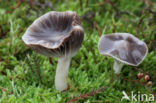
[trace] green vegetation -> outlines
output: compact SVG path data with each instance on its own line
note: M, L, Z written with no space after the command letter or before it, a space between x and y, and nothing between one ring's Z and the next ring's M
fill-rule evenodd
M147 94L156 93L156 0L87 0L78 0L53 0L52 2L49 0L5 0L0 0L0 102L3 103L64 103L69 101L73 98L99 89L100 88L108 87L105 91L101 91L92 96L87 96L86 98L75 101L75 103L117 103L121 102L122 94L123 89L129 96L132 91ZM21 38L28 26L38 17L51 10L62 11L66 11L71 10L76 12L82 19L82 23L85 33L85 37L82 46L78 52L77 55L72 58L69 72L68 83L71 89L65 92L60 92L55 89L54 82L55 71L57 63L57 58L52 58L52 64L49 63L49 59L46 57L38 54L29 49L24 43ZM98 48L97 46L100 35L108 34L115 32L127 32L133 34L140 39L147 43L149 49L149 53L143 62L137 67L124 66L119 78L111 82L111 78L115 76L113 69L113 59L109 57L105 57L99 54ZM150 80L154 83L149 87L146 86L146 82L142 83L145 80L138 80L137 75L142 72L146 73L150 76ZM123 103L131 101L126 100L122 100Z

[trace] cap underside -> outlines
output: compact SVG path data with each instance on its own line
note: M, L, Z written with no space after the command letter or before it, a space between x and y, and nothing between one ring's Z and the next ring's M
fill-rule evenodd
M34 50L44 55L50 56L49 55L55 56L67 54L65 53L69 51L74 51L78 49L80 46L83 39L83 30L80 24L80 21L78 17L75 12L68 11L66 12L57 12L54 11L47 13L44 15L35 20L32 25L28 28L22 38L26 44ZM73 44L70 44L71 43Z
M42 16L33 22L33 24L28 28L26 32L23 36L22 38L26 44L37 45L39 45L44 46L44 47L53 49L54 48L58 48L61 44L65 38L69 37L71 32L73 31L73 26L72 24L74 20L75 13L70 11L71 12L58 12L52 11L54 12L50 12Z

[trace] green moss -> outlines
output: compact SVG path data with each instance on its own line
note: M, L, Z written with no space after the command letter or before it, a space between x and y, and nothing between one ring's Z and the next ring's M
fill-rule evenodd
M11 1L7 0L4 2L0 0L0 103L5 103L62 103L66 102L70 100L74 97L78 97L81 93L82 94L88 93L103 87L108 86L105 92L101 92L93 96L78 101L76 102L85 103L97 102L102 103L117 103L121 101L122 95L122 91L125 90L128 94L132 91L150 94L152 92L156 92L156 78L155 74L156 70L156 27L155 14L151 13L147 8L143 0L138 1L134 0L118 0L120 2L115 2L116 0L111 0L116 8L114 8L108 3L102 1L104 0L92 1L88 0L88 7L85 0L82 3L82 10L79 1L64 0L58 1L59 0L54 0L51 2L47 0L57 11L64 11L71 10L77 12L78 15L82 17L88 11L93 13L96 15L92 18L86 19L82 19L82 25L84 29L85 33L85 37L82 46L76 55L72 58L70 67L69 72L68 83L70 86L70 90L62 93L56 90L54 86L55 69L57 64L57 58L53 58L52 66L49 62L48 58L47 58L32 51L28 48L26 46L22 40L21 37L24 33L27 27L38 17L53 9L49 7L42 8L38 6L33 5L31 8L28 2L23 2L16 8L17 3L16 0ZM99 34L97 28L92 25L96 23L99 26L100 30L103 35L108 33L117 32L126 32L134 34L134 35L148 44L149 52L143 63L136 67L149 74L151 82L153 80L153 84L150 88L146 88L137 82L133 82L125 80L126 77L129 80L137 80L137 74L142 71L138 71L133 67L125 66L120 75L120 79L114 81L110 83L111 78L115 77L114 72L112 69L113 59L100 55L97 46L99 38ZM156 5L155 1L149 0L153 12L156 12L154 5ZM41 73L42 82L38 75L38 69ZM42 1L41 5L45 5L43 0L36 0L36 2ZM10 9L11 6L16 9ZM143 14L143 9L145 11Z

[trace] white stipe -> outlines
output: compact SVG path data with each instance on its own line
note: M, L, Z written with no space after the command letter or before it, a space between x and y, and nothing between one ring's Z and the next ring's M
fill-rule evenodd
M68 71L70 63L71 58L59 58L58 61L57 69L56 70L55 81L55 85L57 90L62 91L66 89L67 89L67 82L66 78L68 75Z

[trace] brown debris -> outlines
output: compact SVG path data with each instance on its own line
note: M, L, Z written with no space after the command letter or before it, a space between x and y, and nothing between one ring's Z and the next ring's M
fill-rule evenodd
M94 22L94 27L97 29L99 37L101 37L102 34L101 29L97 23L98 22Z
M4 37L5 35L6 37L6 31L5 33L0 23L0 39Z
M74 98L69 101L68 102L68 103L72 103L80 100L81 99L85 99L89 97L89 96L93 96L101 92L103 92L109 87L105 87L103 88L99 88L98 90L90 92L91 93L82 94L78 97Z

